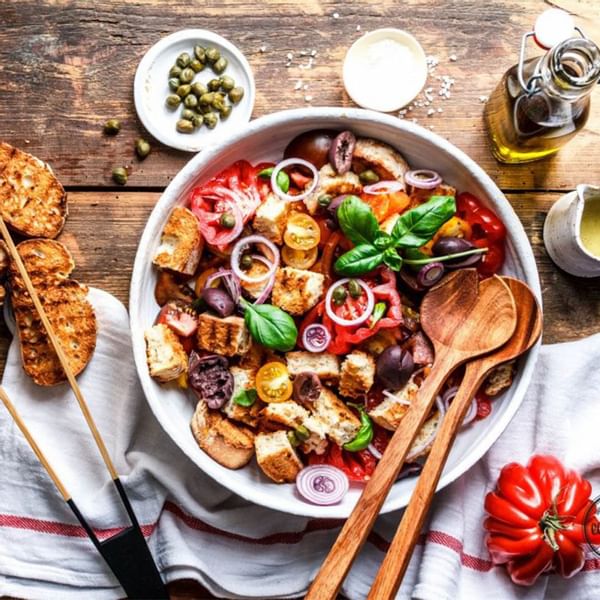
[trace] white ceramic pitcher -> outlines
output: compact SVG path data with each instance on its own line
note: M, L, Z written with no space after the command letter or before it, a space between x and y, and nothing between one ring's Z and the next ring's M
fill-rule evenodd
M600 187L586 184L579 184L575 190L561 197L551 208L545 221L543 235L546 248L553 261L561 268L571 274L582 277L595 277L600 276L600 257L595 255L588 251L582 242L580 233L582 217L586 203L591 201L600 202Z

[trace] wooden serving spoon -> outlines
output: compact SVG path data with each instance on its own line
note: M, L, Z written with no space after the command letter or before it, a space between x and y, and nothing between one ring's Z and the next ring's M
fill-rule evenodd
M455 438L475 394L491 370L501 364L516 358L531 348L540 336L542 328L542 313L535 296L526 284L518 280L510 278L503 278L510 288L517 308L517 326L511 338L500 349L466 364L465 374L458 391L442 421L429 455L395 535L377 575L368 597L369 600L382 600L394 598L402 580L435 492L440 477Z
M352 563L365 541L398 474L417 434L430 412L436 396L447 377L457 366L473 358L495 350L509 339L516 327L516 309L512 295L507 285L497 276L480 283L475 269L462 269L454 272L426 294L421 305L421 325L436 350L434 366L421 387L418 394L389 443L383 456L365 487L361 496L320 569L305 598L309 600L326 600L335 598Z

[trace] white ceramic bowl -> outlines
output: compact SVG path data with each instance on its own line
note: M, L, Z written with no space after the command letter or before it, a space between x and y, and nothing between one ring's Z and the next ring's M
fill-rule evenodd
M308 108L280 112L255 120L229 138L195 156L179 173L164 192L150 216L138 249L131 283L130 314L135 359L140 379L151 408L164 429L187 456L201 469L223 485L252 502L288 513L319 518L344 518L349 515L363 488L354 485L341 503L333 506L314 506L297 497L294 485L278 485L269 481L253 463L240 470L230 470L221 466L199 449L190 431L189 425L195 404L181 391L159 386L148 374L143 333L153 322L159 308L154 299L156 271L151 262L164 224L173 206L184 203L193 186L208 179L236 160L243 158L253 162L279 159L287 143L299 133L316 128L350 129L358 135L373 137L395 146L414 168L432 168L438 170L448 182L479 197L499 215L508 229L507 256L504 272L524 280L540 299L540 286L533 254L523 227L508 201L487 174L466 155L444 139L419 126L385 115L359 109L325 108ZM515 380L509 391L494 402L491 416L475 424L460 434L453 448L438 487L444 487L463 473L483 455L500 435L519 407L531 378L539 345L521 360ZM407 505L415 479L395 483L384 505L384 513Z

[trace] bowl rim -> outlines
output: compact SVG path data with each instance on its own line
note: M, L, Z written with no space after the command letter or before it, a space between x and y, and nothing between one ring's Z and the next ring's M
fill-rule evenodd
M346 518L350 511L343 509L336 512L333 506L324 507L300 502L284 508L277 506L277 499L265 492L267 487L259 483L246 486L240 491L226 479L219 478L212 461L202 466L187 453L179 437L159 418L153 402L154 393L150 385L152 381L147 371L143 324L138 324L134 307L140 306L141 283L148 259L144 251L152 241L152 234L158 224L164 225L165 215L175 204L171 198L180 197L192 177L198 178L197 170L209 165L212 154L230 147L240 140L268 128L294 121L312 123L306 128L317 127L313 121L337 119L342 127L344 120L366 123L376 122L409 133L438 146L463 164L470 174L494 201L494 208L506 226L512 237L519 239L519 257L526 281L541 304L541 290L537 268L532 249L520 220L509 202L488 174L472 159L446 139L416 124L404 121L392 116L360 108L322 107L309 107L275 112L252 121L238 132L219 142L209 146L188 161L165 189L149 216L137 249L130 286L130 325L135 363L144 393L153 413L165 432L201 470L239 496L258 505L300 516L316 518ZM541 338L520 361L520 376L509 402L500 418L485 431L485 435L474 444L474 448L453 468L443 473L435 491L442 489L470 469L491 447L511 421L522 402L531 380L541 344ZM388 498L379 514L403 508L408 503L401 497L393 499Z

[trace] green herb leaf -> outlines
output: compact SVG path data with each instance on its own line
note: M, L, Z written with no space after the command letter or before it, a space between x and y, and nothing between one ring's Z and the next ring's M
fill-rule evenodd
M259 177L265 179L269 179L273 173L274 167L269 167L260 171L257 175Z
M373 328L378 321L383 317L387 309L387 306L385 302L379 302L375 304L373 311L369 320L369 328Z
M397 221L392 231L395 247L414 248L421 247L429 241L441 226L455 214L456 206L454 196L432 196L430 200L402 214Z
M465 258L472 255L483 254L487 252L489 248L485 247L483 248L475 248L462 252L439 256L429 256L421 252L413 250L409 255L407 250L405 261L404 259L405 264L412 266L419 266L431 263L432 262L444 262L459 258Z
M388 234L380 230L377 235L374 241L374 246L381 250L385 250L389 248L394 245L394 239Z
M397 251L393 248L388 248L384 253L383 260L384 264L394 271L398 271L402 268L403 262L403 258L398 255Z
M379 232L379 226L371 208L359 198L355 196L349 195L343 201L337 209L337 219L340 226L346 237L356 245L363 244L370 244L374 242Z
M245 322L253 339L265 347L284 352L292 350L296 343L298 332L293 318L287 313L281 309L269 304L254 305L242 299L242 305L245 309L244 316Z
M334 267L339 274L347 276L354 276L366 273L374 269L382 263L384 255L383 251L379 250L374 246L370 244L360 244L344 254L336 260Z
M354 439L344 444L343 448L348 451L355 452L365 449L372 441L374 434L374 427L371 419L362 405L352 403L348 404L358 410L360 415L361 426Z
M284 170L280 170L277 175L276 179L278 187L285 193L289 192L290 183L290 179L288 175ZM264 179L270 179L275 167L269 167L260 171L257 176Z
M252 406L257 399L257 393L255 389L249 389L245 390L240 390L233 398L233 402L241 406L248 407Z

